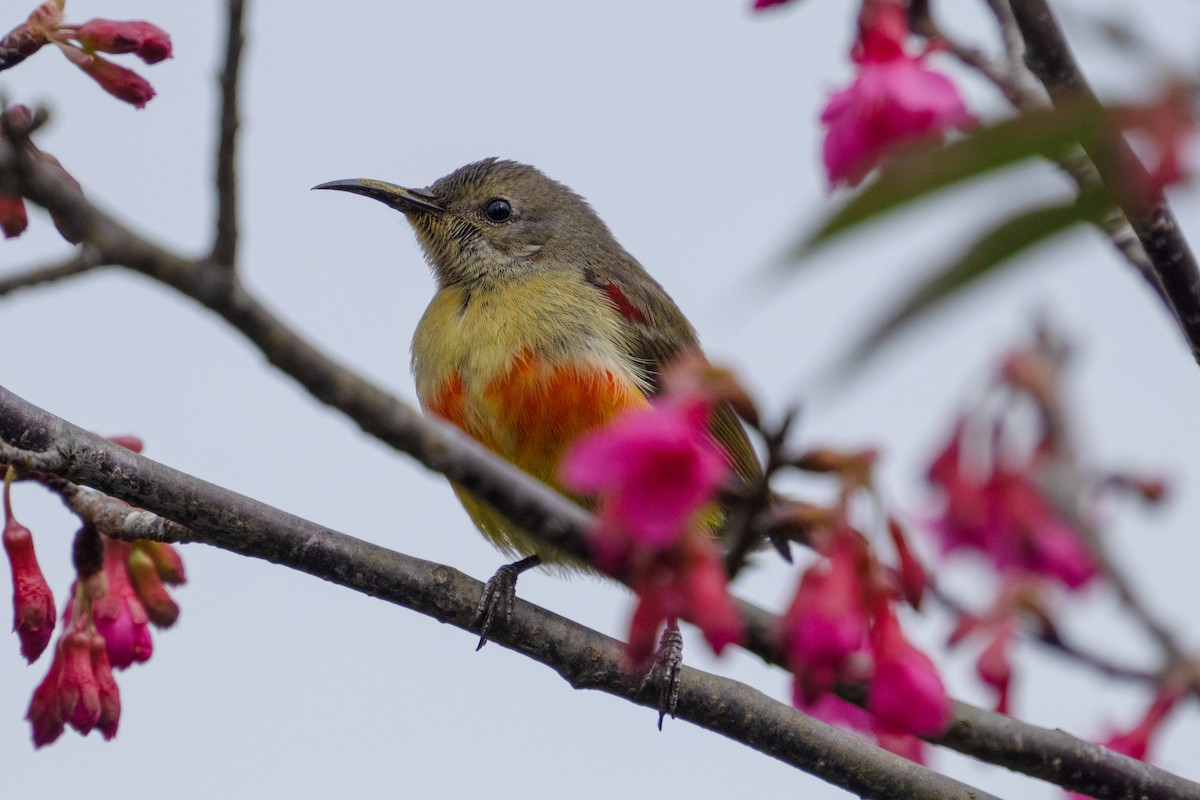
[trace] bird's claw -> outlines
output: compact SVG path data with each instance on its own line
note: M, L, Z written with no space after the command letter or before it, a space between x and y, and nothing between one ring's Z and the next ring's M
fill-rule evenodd
M658 709L659 713L658 730L662 730L664 718L669 715L674 719L680 691L681 680L683 641L677 620L671 619L664 630L655 657L638 690L644 690L654 679L659 681Z
M516 582L521 573L540 564L542 560L536 554L519 561L500 567L486 583L477 603L474 623L480 630L480 639L476 650L481 649L489 640L489 635L499 613L506 625L511 621L515 602Z

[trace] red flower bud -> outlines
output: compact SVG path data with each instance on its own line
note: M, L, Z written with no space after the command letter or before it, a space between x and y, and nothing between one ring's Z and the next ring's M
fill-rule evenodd
M26 716L32 727L32 736L35 747L39 748L55 741L65 731L65 721L59 709L59 698L58 687L61 664L56 652L49 671L41 683L34 691Z
M128 570L135 590L153 624L162 628L170 627L178 619L179 607L169 595L152 559L144 550L135 548L131 551L128 561Z
M4 509L5 523L2 536L3 544L11 565L13 584L14 629L20 638L22 655L31 663L39 657L49 642L56 621L56 613L53 595L37 563L31 531L13 518L9 493L10 485L6 482L4 489Z
M59 711L66 722L85 736L96 724L100 716L100 690L92 668L91 651L91 636L84 631L76 630L65 635L60 643L58 655L63 659L59 679Z
M98 634L91 634L89 646L92 670L96 680L99 698L100 710L96 725L106 740L110 740L116 735L121 709L119 692L107 654L106 641Z
M25 205L21 196L0 194L0 230L6 238L15 238L24 232L28 224L28 219Z
M117 21L101 19L94 19L80 25L73 34L87 52L100 52L116 54L134 53L148 64L154 64L171 56L172 46L169 35L159 27L145 21Z
M57 42L60 49L69 60L95 80L103 88L115 97L131 104L138 108L142 108L156 95L153 87L144 79L132 71L81 50L69 44Z

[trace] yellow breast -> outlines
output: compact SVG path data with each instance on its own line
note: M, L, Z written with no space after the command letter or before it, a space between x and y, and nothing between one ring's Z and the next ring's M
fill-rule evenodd
M412 364L420 403L427 412L450 421L490 449L546 483L557 487L557 467L568 446L581 434L604 425L624 409L647 404L644 372L629 356L628 335L610 305L580 277L559 273L507 279L503 286L448 287L440 290L426 311L413 338ZM534 545L497 514L460 491L459 495L481 529L503 550L529 554Z

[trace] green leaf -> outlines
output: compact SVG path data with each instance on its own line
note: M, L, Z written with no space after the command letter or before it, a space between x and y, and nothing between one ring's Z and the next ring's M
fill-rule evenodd
M975 129L971 134L945 145L925 143L897 154L873 181L856 194L790 251L788 260L795 263L837 237L882 215L959 183L1035 157L1059 160L1078 142L1091 140L1100 134L1104 111L1100 107L1079 105L1053 109L1043 109L1026 112L1020 116Z
M984 234L957 257L918 288L881 323L871 330L849 354L839 372L845 375L856 370L877 352L880 347L902 329L975 284L983 277L996 271L1030 248L1070 229L1080 223L1098 223L1111 205L1111 199L1105 191L1097 189L1082 194L1071 203L1041 207L1014 215Z

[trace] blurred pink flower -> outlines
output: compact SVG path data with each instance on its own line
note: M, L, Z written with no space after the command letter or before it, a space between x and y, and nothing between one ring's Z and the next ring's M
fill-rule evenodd
M986 555L999 571L1029 572L1054 578L1070 589L1077 589L1092 581L1098 570L1095 560L1079 535L1058 514L1052 504L1029 476L1037 473L1046 452L1039 450L1017 468L995 464L987 465L989 474L982 478L968 472L961 462L962 441L964 425L960 420L946 448L934 460L928 471L928 481L940 489L943 497L943 512L932 526L941 539L943 551L950 552L962 548L974 549Z
M883 729L925 736L942 732L949 723L951 712L950 702L940 676L929 658L907 641L891 608L885 603L875 611L871 635L871 646L875 663L868 689L868 706Z
M911 57L903 48L909 32L904 5L893 0L867 0L860 15L859 36L853 54L858 66L857 76L850 86L832 95L820 117L827 129L823 149L823 157L830 185L856 185L887 155L901 145L921 137L936 137L951 128L966 129L973 121L956 87L946 76L929 70L921 63L923 56Z
M628 411L607 427L579 438L571 447L560 468L561 480L568 489L600 497L599 516L611 534L616 527L631 536L639 547L657 551L670 547L679 537L695 513L710 502L730 471L725 457L706 427L712 402L705 397L686 398L665 398L649 408Z
M718 654L727 646L742 641L743 625L739 611L728 593L726 574L720 553L711 538L698 530L683 539L671 553L661 554L638 572L631 585L638 598L638 604L631 619L627 650L629 661L636 666L646 665L657 648L659 630L664 622L676 618L685 618L700 628L711 648Z
M827 559L813 564L804 574L789 609L781 619L781 629L778 634L780 648L786 653L789 668L794 674L794 703L800 707L811 705L819 696L833 688L843 675L847 662L853 654L861 650L867 633L867 622L862 583L863 549L857 534L839 531L830 547Z

